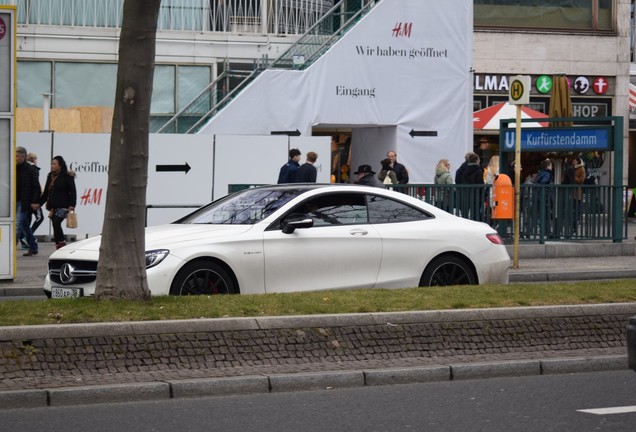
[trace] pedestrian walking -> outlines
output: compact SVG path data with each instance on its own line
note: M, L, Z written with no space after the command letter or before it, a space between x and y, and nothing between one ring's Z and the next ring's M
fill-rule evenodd
M301 152L297 149L292 149L288 151L289 158L287 163L280 168L277 184L293 183L295 180L295 174L299 167L300 167L299 162L301 156Z
M66 245L65 236L62 226L62 222L67 218L68 213L74 211L76 204L76 196L75 173L68 170L67 165L62 156L55 156L51 162L51 170L47 177L46 183L40 201L42 204L46 203L46 208L49 212L48 217L51 219L56 247L58 249Z
M317 170L314 165L317 159L318 154L312 151L309 151L306 156L306 162L298 168L295 174L295 179L294 179L296 183L315 183L317 179Z
M27 162L27 150L23 147L17 147L16 152L16 243L23 235L29 249L23 256L33 256L38 254L38 245L30 226L30 218L31 212L37 211L40 207L40 187L37 169Z
M40 206L37 210L31 210L29 213L29 223L32 219L31 230L34 236L38 227L40 226L44 219L42 209ZM29 152L26 159L28 163L32 165L36 170L37 175L38 179L38 188L40 184L39 181L39 177L40 169L37 165L37 154ZM20 231L21 232L21 236L19 240L21 245L22 249L29 249L29 246L27 242L25 237L24 232ZM41 188L40 191L41 194Z

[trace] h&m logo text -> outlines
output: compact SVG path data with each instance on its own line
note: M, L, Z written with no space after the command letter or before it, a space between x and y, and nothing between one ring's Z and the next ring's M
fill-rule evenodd
M399 22L393 27L392 32L392 36L395 37L410 37L411 35L412 27L413 23L405 23Z

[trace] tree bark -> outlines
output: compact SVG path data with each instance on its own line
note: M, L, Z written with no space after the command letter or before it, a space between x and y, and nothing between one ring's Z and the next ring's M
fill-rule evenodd
M110 146L108 185L99 261L97 269L96 297L100 299L150 299L150 294L147 282L145 262L145 232L146 190L148 175L148 151L150 110L155 57L156 30L161 0L125 0L123 8L123 20L120 39L115 101Z

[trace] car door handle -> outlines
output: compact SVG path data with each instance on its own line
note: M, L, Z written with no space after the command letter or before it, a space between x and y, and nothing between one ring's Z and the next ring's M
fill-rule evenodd
M350 235L357 236L363 236L368 234L368 231L363 229L353 229L350 231Z

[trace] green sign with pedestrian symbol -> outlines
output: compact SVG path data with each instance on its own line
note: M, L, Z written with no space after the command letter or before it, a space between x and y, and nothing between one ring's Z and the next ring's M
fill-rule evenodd
M541 93L544 94L550 93L552 88L553 82L551 77L547 75L542 75L537 78L536 85L537 90Z

